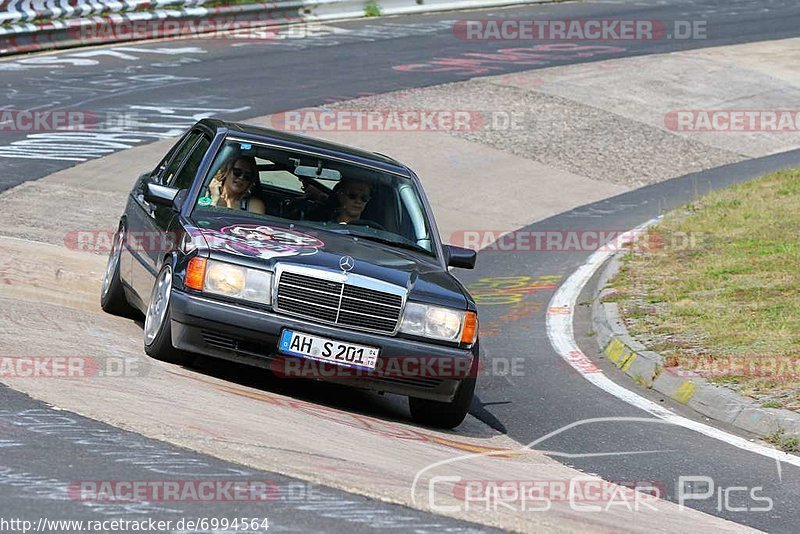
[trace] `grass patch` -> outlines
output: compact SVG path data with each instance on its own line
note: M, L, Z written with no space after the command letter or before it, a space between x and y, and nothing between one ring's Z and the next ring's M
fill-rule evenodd
M364 15L367 17L378 17L382 15L380 6L376 0L370 0L365 3L364 10Z
M767 435L764 439L769 443L786 452L800 452L800 440L796 437L786 437L784 428L780 428L772 433Z
M704 196L668 214L654 230L659 246L639 248L625 256L623 268L611 284L622 315L630 331L652 349L689 370L711 370L708 376L716 381L757 399L767 399L779 393L785 407L800 411L800 248L797 243L800 226L800 168L773 174Z

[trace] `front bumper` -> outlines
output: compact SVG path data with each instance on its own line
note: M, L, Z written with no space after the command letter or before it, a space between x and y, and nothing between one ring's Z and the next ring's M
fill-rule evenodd
M347 330L194 295L173 290L170 303L172 320L172 343L175 348L245 364L274 370L280 375L323 380L354 387L440 401L452 401L461 380L474 375L473 352L468 350L377 334ZM277 349L281 331L286 328L332 339L380 348L379 364L373 372L360 371L298 357L279 354Z

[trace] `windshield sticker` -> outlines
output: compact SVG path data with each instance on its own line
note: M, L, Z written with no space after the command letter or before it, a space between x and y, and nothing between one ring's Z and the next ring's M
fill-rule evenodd
M315 254L319 248L324 247L324 242L310 235L282 228L277 228L264 225L242 224L224 227L219 230L203 229L199 231L206 240L211 248L235 254L266 259L280 257Z

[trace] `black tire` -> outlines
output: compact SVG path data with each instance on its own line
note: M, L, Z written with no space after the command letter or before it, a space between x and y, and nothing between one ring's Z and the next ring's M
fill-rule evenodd
M135 315L135 309L128 303L120 277L120 255L124 240L124 231L121 227L114 236L114 244L110 252L103 280L100 303L103 311L110 314L128 317Z
M147 355L159 360L170 363L181 365L189 364L194 358L193 354L176 349L172 344L170 299L172 278L172 269L168 263L160 271L153 288L147 310L144 333L144 349ZM158 303L157 298L163 300L166 307L162 314L157 312L158 317L153 316L156 312L155 307ZM162 294L164 279L168 285L166 294ZM150 324L157 319L159 324Z
M412 418L416 423L432 427L444 429L453 429L462 423L468 413L474 394L476 383L476 377L465 378L460 384L454 398L451 402L443 402L413 397L409 397L409 406Z

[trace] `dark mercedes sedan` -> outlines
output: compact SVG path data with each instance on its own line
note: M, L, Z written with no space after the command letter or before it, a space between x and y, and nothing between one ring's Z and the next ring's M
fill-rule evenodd
M429 206L417 176L409 168L387 156L248 125L206 119L199 122L178 141L154 170L139 177L127 201L103 280L101 303L106 312L123 314L135 309L145 314L144 345L148 355L172 363L185 363L190 355L199 354L266 368L281 376L327 380L350 386L408 396L412 419L426 425L452 429L463 421L472 400L479 363L477 310L473 298L447 268L474 268L476 252L442 244Z

